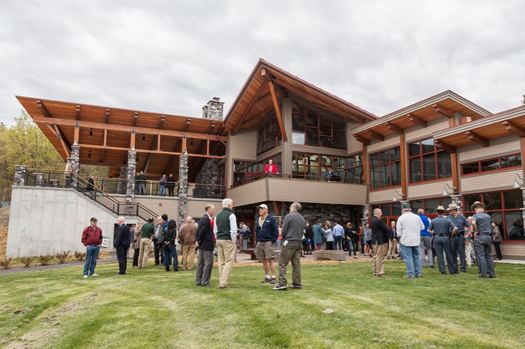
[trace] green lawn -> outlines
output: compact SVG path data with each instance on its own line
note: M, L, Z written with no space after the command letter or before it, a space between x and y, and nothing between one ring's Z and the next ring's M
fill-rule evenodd
M403 265L397 261L386 264L387 277L380 279L371 277L369 263L345 263L333 265L309 265L303 267L303 290L271 291L270 286L260 283L262 275L258 266L240 266L233 270L230 289L217 290L217 269L213 270L213 288L197 288L193 286L194 272L167 273L160 268L150 267L145 271L132 270L127 276L116 276L116 264L100 265L97 269L100 277L82 280L80 266L57 270L0 275L0 345L9 347L94 348L320 348L523 348L525 341L525 265L497 265L498 279L480 279L473 267L467 274L451 276L428 270L422 279L405 280ZM333 308L334 314L322 313L325 308Z

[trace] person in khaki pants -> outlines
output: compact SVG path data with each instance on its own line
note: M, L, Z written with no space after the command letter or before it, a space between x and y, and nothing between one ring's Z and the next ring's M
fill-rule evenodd
M141 231L141 236L139 248L139 252L138 267L141 268L145 268L147 264L147 261L150 250L151 249L152 239L151 239L154 234L155 228L153 224L154 220L151 216L143 226L142 224Z
M187 217L184 224L181 227L179 231L179 237L181 245L182 253L182 270L188 270L192 269L195 257L196 245L196 228L193 222L192 217Z
M302 239L306 225L306 221L300 212L302 208L301 204L295 201L290 207L290 212L284 219L282 230L282 237L283 241L279 258L279 279L278 284L271 290L278 291L282 291L287 290L286 267L291 260L293 270L292 275L293 289L302 289L301 278L301 274L300 261L302 249Z
M373 257L373 266L374 276L380 277L384 276L384 261L387 254L388 248L389 234L389 230L385 223L381 221L382 213L381 209L377 208L373 211L373 215L370 226L372 231L372 242L374 256Z
M214 227L214 231L216 239L219 269L219 288L223 289L227 287L230 274L234 263L236 252L236 237L238 228L235 214L232 212L233 206L233 200L229 198L225 198L222 202L223 210L216 216Z

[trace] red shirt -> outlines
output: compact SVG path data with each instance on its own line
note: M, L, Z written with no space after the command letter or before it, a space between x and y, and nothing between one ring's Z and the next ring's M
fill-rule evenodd
M265 174L276 175L278 173L278 169L277 164L273 163L271 165L268 163L266 164L265 165Z
M83 230L82 237L82 242L85 246L92 245L100 245L102 242L102 231L100 227L98 227L98 226L94 228L90 225Z

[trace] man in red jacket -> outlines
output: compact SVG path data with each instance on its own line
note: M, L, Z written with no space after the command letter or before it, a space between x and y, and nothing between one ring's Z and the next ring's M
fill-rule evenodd
M97 226L97 220L94 216L90 220L90 225L83 230L82 237L82 242L86 247L86 252L85 263L83 272L84 278L88 278L88 276L98 276L95 272L96 264L100 249L100 246L102 242L102 232L101 228Z

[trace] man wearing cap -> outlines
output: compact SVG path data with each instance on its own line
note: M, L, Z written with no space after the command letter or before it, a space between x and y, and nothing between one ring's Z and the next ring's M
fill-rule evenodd
M452 258L457 264L458 255L459 253L460 265L460 272L466 272L466 264L465 247L464 234L466 229L468 229L469 225L467 220L462 214L458 212L458 206L452 202L448 207L449 214L448 218L455 226L457 230L455 234L451 237L451 252Z
M456 230L455 226L449 218L444 217L445 208L440 204L436 209L438 216L434 219L431 222L428 229L434 236L434 247L436 251L438 261L439 269L442 274L446 273L445 263L443 253L445 253L448 267L450 274L455 274L457 270L456 267L456 263L452 258L450 247L450 237Z
M485 207L483 203L477 201L472 204L472 209L476 212L473 216L473 221L477 231L474 245L478 260L478 265L481 277L488 278L486 277L494 278L496 277L494 265L491 254L492 233L491 224L491 217L483 211Z
M83 271L84 278L88 278L88 276L97 276L95 269L98 256L100 250L100 246L102 242L102 232L101 228L97 226L97 218L93 217L90 220L90 225L83 230L82 237L82 242L86 248L86 252L85 263Z
M274 245L278 237L278 227L275 218L269 214L267 204L262 204L258 206L259 216L256 223L256 255L262 262L265 275L263 283L269 283L274 284L276 283L274 258L276 258Z
M422 273L421 263L419 254L420 236L420 232L424 227L423 223L418 215L412 213L409 203L403 202L401 206L403 212L396 224L396 231L400 244L400 249L404 260L406 264L408 278L421 277Z

